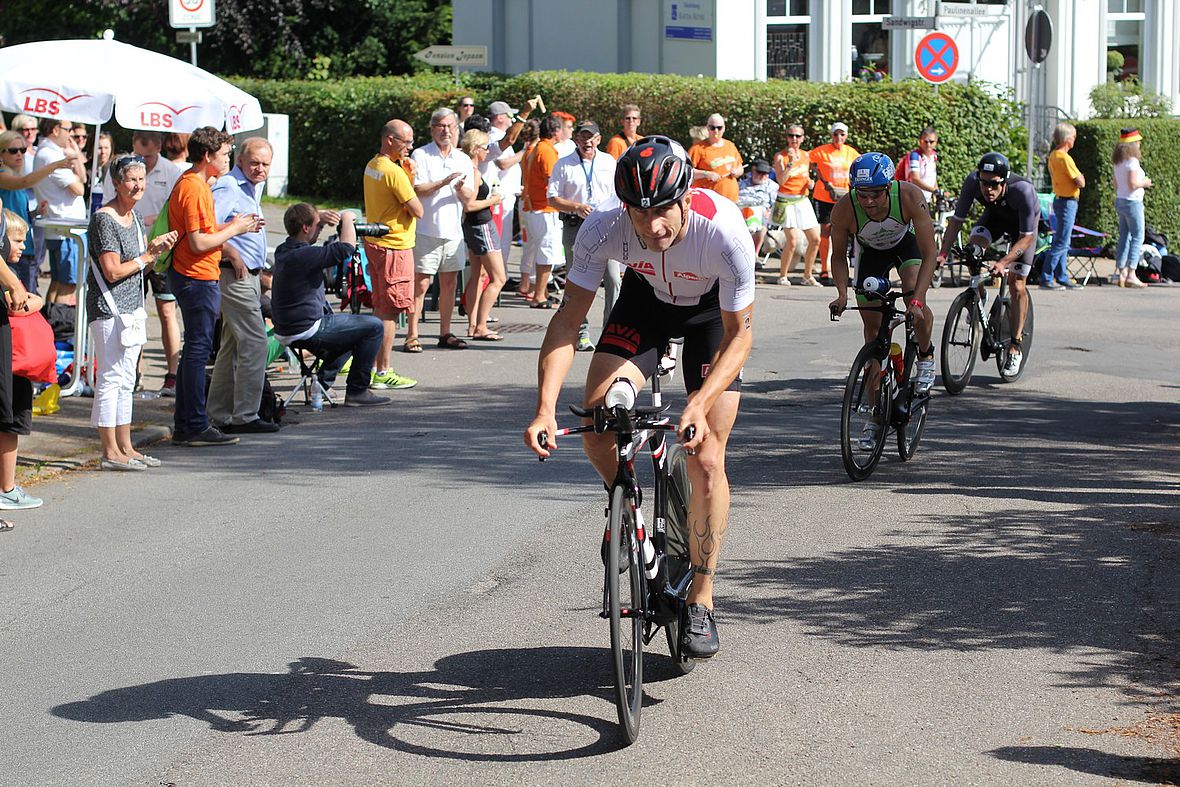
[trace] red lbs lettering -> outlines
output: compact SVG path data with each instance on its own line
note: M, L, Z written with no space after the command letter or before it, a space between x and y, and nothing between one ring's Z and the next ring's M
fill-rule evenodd
M56 116L60 111L60 102L43 98L34 98L27 95L24 100L24 110L33 114Z
M173 128L173 118L171 114L162 114L154 112L141 112L141 124L147 127L156 128Z

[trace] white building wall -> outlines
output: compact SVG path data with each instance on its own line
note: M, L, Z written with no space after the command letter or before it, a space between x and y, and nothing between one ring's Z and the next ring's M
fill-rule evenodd
M511 73L545 69L662 73L713 76L724 79L765 79L767 71L766 0L701 0L712 10L712 41L667 39L665 30L673 0L454 0L454 43L488 45L490 68ZM1048 59L1041 69L1038 98L1077 119L1090 116L1089 91L1105 80L1106 0L1011 0L1007 6L990 6L985 20L941 16L938 28L954 37L961 57L954 81L973 79L1010 86L1019 101L1028 99L1027 59L1023 40L1025 23L1031 10L1040 3L1054 21L1054 41ZM1180 3L1176 0L1146 0L1140 69L1145 85L1170 96L1180 110ZM838 82L851 78L851 0L812 0L808 39L808 68L811 81ZM927 30L895 30L890 37L890 68L895 79L916 76L912 53ZM931 16L937 9L936 0L892 0L891 12L897 16Z

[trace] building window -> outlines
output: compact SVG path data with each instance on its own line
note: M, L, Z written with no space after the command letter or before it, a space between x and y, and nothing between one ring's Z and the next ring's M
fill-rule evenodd
M807 80L808 76L808 34L810 22L809 0L767 0L767 78Z
M1142 39L1145 16L1143 0L1107 0L1107 53L1117 51L1122 55L1123 65L1112 70L1116 79L1126 79L1140 76L1139 65Z
M890 12L890 0L853 0L851 23L853 48L852 55L852 73L855 78L871 81L880 80L890 73L891 69L888 59L890 48L890 31L884 30L882 23L884 19Z
M771 17L802 16L809 16L809 0L766 0L766 16Z

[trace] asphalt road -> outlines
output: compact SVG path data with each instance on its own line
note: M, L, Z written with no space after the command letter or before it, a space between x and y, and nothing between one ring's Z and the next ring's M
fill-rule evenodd
M1180 522L1180 405L1176 314L1180 288L1036 293L1037 329L1028 372L1018 384L1002 384L989 362L961 397L936 396L921 451L909 464L888 456L868 483L847 482L837 449L839 391L860 339L855 315L833 325L825 317L830 291L760 286L755 346L731 451L733 510L716 599L723 652L684 678L673 678L660 638L647 662L649 681L640 742L621 750L609 687L607 626L597 616L602 492L574 442L565 441L556 460L538 464L518 436L532 409L535 359L545 315L508 302L497 310L507 339L501 344L396 357L398 370L423 381L386 409L302 414L299 426L219 449L158 448L165 467L139 476L78 472L37 488L47 504L0 538L0 686L6 731L1 781L12 784L189 784L516 783L1084 784L1180 780L1177 740L1159 732L1180 709ZM952 290L929 298L941 321ZM578 356L569 402L588 359Z

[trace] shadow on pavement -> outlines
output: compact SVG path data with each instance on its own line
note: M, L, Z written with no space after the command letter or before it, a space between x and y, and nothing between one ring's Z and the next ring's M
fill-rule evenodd
M1037 746L1014 746L996 749L988 753L1002 760L1038 765L1057 766L1088 774L1155 784L1180 784L1180 758L1127 757L1109 754L1095 750L1075 747Z
M360 738L378 746L431 757L490 762L520 762L574 759L614 751L622 745L612 713L608 719L553 708L550 701L590 695L612 704L613 680L602 648L554 647L483 650L447 656L435 662L433 672L369 672L343 661L306 656L291 663L287 674L245 673L183 677L104 691L86 700L61 704L50 710L59 718L94 723L127 723L185 716L205 723L218 732L262 736L308 732L320 719L340 719L352 726ZM652 663L655 681L672 677L671 662L664 658Z
M844 477L837 444L839 381L793 380L751 386L735 436L740 443L731 475L738 518L741 489L794 484L803 495L812 483L848 483L847 511L873 533L870 545L835 545L819 555L728 562L723 573L734 594L723 603L727 617L757 622L798 621L807 633L853 647L930 650L1037 648L1076 655L1075 668L1062 676L1063 685L1113 688L1132 702L1148 701L1165 712L1180 710L1180 657L1174 647L1180 631L1180 452L1174 448L1180 427L1180 407L1171 402L1085 402L999 385L987 396L935 396L924 442L912 462L883 461L870 481L855 485ZM931 501L927 511L909 501L891 506L894 494ZM821 523L801 522L799 527L813 530ZM905 520L893 512L905 506Z

